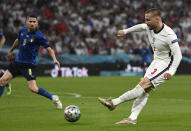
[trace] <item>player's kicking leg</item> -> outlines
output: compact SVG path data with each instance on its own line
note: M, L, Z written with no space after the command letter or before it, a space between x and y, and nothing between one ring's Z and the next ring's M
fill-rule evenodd
M105 99L100 97L97 99L101 102L100 103L104 105L111 111L115 109L115 105L113 105L112 99Z
M149 93L142 93L144 94L137 98L136 99L133 104L130 116L129 117L122 120L116 123L117 124L136 124L137 122L137 120L138 116L146 104L148 99Z
M119 97L115 99L109 99L98 98L98 99L100 102L111 110L115 109L115 107L121 103L126 102L131 100L136 99L132 108L132 115L131 113L130 117L124 119L116 123L117 124L136 124L137 122L137 118L139 114L143 108L146 103L148 96L146 92L149 92L151 90L152 84L148 78L144 78L135 88L129 91L128 91Z
M108 107L109 111L110 110L116 109L114 108L121 103L134 99L141 95L144 91L144 89L139 85L138 84L135 88L125 93L119 97L115 99L108 99L98 98L98 99L101 103L107 107Z
M53 95L44 89L42 88L37 87L36 82L35 80L29 80L28 83L29 89L33 92L45 97L53 101L54 104L56 105L57 109L62 109L62 105L61 101L60 101L58 96L57 95Z

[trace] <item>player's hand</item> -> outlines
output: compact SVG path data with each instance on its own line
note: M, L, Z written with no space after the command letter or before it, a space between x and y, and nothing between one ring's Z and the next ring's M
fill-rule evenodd
M172 77L172 75L168 73L165 73L164 76L165 79L168 80Z
M7 58L9 59L7 60L11 60L13 57L12 52L8 52Z
M55 60L54 63L54 65L55 63L58 67L60 71L60 65L59 61Z
M117 34L118 37L122 37L125 36L125 32L123 30L119 30Z

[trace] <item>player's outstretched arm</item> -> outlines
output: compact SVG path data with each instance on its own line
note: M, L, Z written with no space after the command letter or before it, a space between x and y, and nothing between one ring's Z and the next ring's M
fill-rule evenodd
M137 32L146 30L147 26L146 24L138 24L136 25L135 25L127 29L119 30L117 34L118 37L122 37L129 33L133 32Z
M13 44L8 53L8 56L7 54L8 59L11 59L12 58L12 54L13 50L19 46L19 41L20 40L16 39Z
M51 47L48 47L46 48L48 52L53 60L55 64L57 64L59 69L60 69L60 65L59 61L57 61L55 54Z
M0 51L1 51L4 44L6 40L5 36L1 36L0 39Z
M126 35L124 31L123 30L119 30L117 34L118 37L122 37Z

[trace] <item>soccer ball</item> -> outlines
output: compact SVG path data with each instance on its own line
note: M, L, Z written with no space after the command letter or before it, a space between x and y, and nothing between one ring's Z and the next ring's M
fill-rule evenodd
M76 106L74 105L70 105L66 107L64 111L64 116L67 121L71 122L75 122L80 119L81 115L80 109Z

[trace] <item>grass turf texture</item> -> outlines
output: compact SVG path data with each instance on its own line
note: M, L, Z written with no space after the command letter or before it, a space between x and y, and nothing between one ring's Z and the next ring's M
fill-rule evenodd
M67 122L64 118L63 110L57 110L51 101L33 93L28 90L27 83L24 78L17 78L11 81L13 91L11 96L7 96L4 94L0 99L0 131L63 131L61 130L70 131L112 131L175 131L191 131L191 94L190 96L191 88L191 76L176 76L162 85L155 91L150 94L148 102L139 117L137 125L115 125L114 123L129 115L133 101L121 104L114 111L110 111L98 102L97 97L101 96L105 98L112 96L113 98L117 97L128 90L134 87L140 79L140 77L99 77L77 78L62 78L38 77L37 82L39 87L43 87L51 93L59 95L64 107L73 104L78 106L82 113L82 117L78 122L74 123ZM76 93L82 95L78 99L69 93Z

